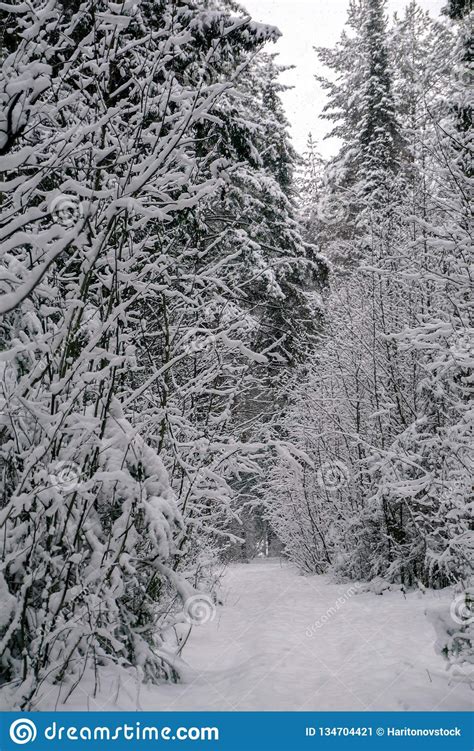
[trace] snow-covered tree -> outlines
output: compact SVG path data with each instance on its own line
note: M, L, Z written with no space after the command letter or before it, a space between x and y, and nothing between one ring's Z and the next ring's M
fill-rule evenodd
M416 322L395 335L400 347L410 352L417 361L420 376L415 385L417 394L415 418L395 442L383 465L383 478L398 495L409 511L430 577L439 581L468 577L472 571L472 411L473 321L471 312L473 291L470 258L472 251L471 211L469 194L470 166L470 132L465 126L467 95L463 72L468 18L460 25L452 67L444 81L442 99L439 95L432 125L430 159L424 162L423 177L430 186L431 200L427 210L416 223L423 228L411 245L410 263L403 273L408 278L418 277L424 290L423 304L417 312Z
M270 516L290 555L306 569L319 571L330 568L346 575L367 578L380 574L412 585L417 579L440 586L469 576L471 556L472 470L468 445L471 439L470 383L472 324L469 313L472 291L469 267L470 227L468 204L468 109L466 95L466 18L460 26L458 47L452 67L452 29L440 22L434 22L412 2L402 19L396 19L389 33L384 30L382 2L351 3L349 18L351 32L344 34L336 50L320 52L337 76L324 84L329 93L328 116L337 123L333 132L343 140L341 150L326 170L326 203L330 198L341 210L328 217L325 249L333 264L324 333L310 368L301 374L286 421L289 436L308 454L309 462L296 462L288 456L274 471Z
M307 141L306 148L302 155L295 182L295 187L297 191L299 209L305 228L305 235L308 241L316 245L319 243L319 220L317 209L322 188L324 168L325 164L310 133Z
M120 6L105 0L70 6L54 0L46 7L2 4L3 23L9 14L8 48L2 59L0 143L2 158L1 248L2 440L2 625L2 681L10 684L15 705L32 706L43 684L65 682L72 691L87 669L98 669L109 661L137 667L143 677L155 680L175 675L173 659L163 648L164 635L192 591L183 561L205 524L221 532L227 473L238 449L224 430L246 358L266 363L245 345L254 324L241 306L238 313L218 269L232 260L213 251L228 231L218 231L207 213L227 188L226 162L209 140L205 146L200 134L206 122L216 123L218 104L234 87L233 79L276 30L255 23L239 11L172 2L142 2ZM200 74L213 65L220 78Z

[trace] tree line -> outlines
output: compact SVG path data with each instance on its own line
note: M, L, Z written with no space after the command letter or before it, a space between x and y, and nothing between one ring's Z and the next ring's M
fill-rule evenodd
M273 499L269 515L290 556L307 572L333 571L344 577L367 579L378 576L410 586L418 584L438 587L467 580L472 575L473 517L473 362L472 232L470 182L472 178L470 81L472 58L470 3L450 3L442 19L433 19L413 2L388 25L383 0L351 1L346 29L334 49L316 50L331 75L318 78L329 98L324 112L341 144L338 154L325 164L311 138L298 179L306 236L314 238L331 267L323 327L314 353L297 372L291 401L281 427L307 455L307 462L279 461L268 487Z

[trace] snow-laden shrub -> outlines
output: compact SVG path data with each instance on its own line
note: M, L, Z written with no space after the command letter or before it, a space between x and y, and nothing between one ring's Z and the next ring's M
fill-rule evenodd
M474 588L469 588L464 592L455 596L450 606L443 604L430 607L427 611L427 616L433 625L436 633L435 650L444 657L447 662L447 668L453 681L470 683L474 688Z
M245 59L276 35L275 29L252 23L246 15L201 4L146 0L118 4L107 0L86 0L80 3L34 0L28 4L0 4L0 23L9 25L0 54L0 151L2 179L0 210L0 376L1 568L0 682L12 697L9 706L31 707L45 684L66 682L72 691L87 670L98 671L108 660L137 667L142 677L157 680L175 675L169 651L160 649L162 634L182 619L183 604L193 592L184 558L206 524L220 532L226 506L228 434L221 429L209 463L204 456L187 472L203 440L206 423L226 424L234 396L224 383L233 366L224 357L241 346L229 323L218 332L227 347L198 369L190 351L170 352L176 337L186 340L198 313L227 306L218 271L223 259L209 258L218 241L198 210L219 200L226 188L225 160L216 156L214 140L198 134L207 121L217 124L216 103L233 84L229 79L239 64L237 48ZM206 70L227 63L222 79L204 75L193 80L189 70ZM216 408L211 415L203 409L203 393ZM173 367L185 360L188 366L177 377ZM162 302L177 299L181 307L172 310ZM232 389L242 376L237 367ZM181 395L170 404L170 393ZM179 392L184 380L189 391Z

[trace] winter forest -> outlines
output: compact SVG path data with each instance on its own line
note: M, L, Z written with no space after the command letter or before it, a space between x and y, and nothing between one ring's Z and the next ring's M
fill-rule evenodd
M321 116L338 144L337 155L323 159L311 134L303 155L292 146L278 56L271 48L284 30L256 22L233 0L0 0L0 708L349 709L468 709L474 698L473 370L474 362L470 182L472 15L470 0L447 0L441 15L424 10L413 0L395 16L382 0L348 0L347 22L336 46L314 49L315 75L327 98Z

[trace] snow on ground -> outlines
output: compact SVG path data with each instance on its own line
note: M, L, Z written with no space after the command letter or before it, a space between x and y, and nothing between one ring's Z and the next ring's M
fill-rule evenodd
M474 692L469 685L449 682L443 659L434 652L435 633L424 612L429 605L450 597L447 592L411 592L406 597L400 592L387 592L380 596L369 592L354 594L350 585L331 583L325 576L302 576L289 564L272 560L231 565L224 580L224 605L218 607L214 621L193 629L183 655L191 668L184 684L139 687L129 675L103 677L100 694L94 699L88 696L86 686L74 693L63 709L168 711L177 710L468 710L473 708ZM41 708L55 707L54 691L42 701Z

